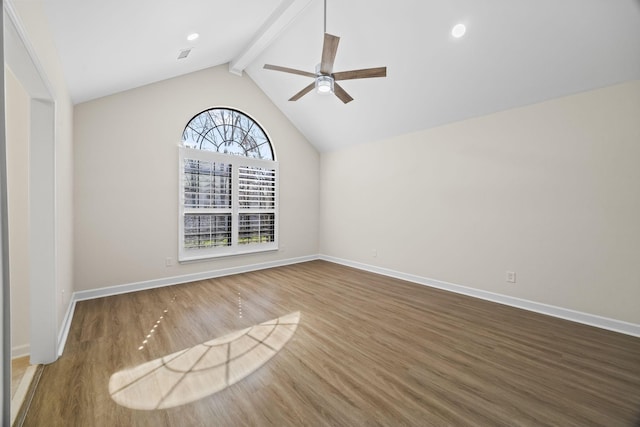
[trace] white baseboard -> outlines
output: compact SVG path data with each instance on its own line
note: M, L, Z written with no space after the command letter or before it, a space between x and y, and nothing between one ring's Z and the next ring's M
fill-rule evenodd
M62 325L61 329L59 333L58 342L58 357L62 355L66 342L73 317L74 311L75 311L76 301L72 295Z
M62 355L71 324L76 302L127 293L202 280L242 273L306 262L319 259L317 255L307 256L287 259L223 269L170 277L126 284L92 290L74 292L71 299L59 336L58 343L58 354Z
M13 359L21 357L28 356L30 353L30 344L23 344L25 345L20 345L12 347L11 352L11 358Z
M261 263L203 272L144 281L91 290L74 292L73 297L73 301L80 301L144 290L208 279L276 267L299 263L318 259L317 255Z
M231 275L311 261L319 259L403 280L448 291L527 310L633 336L640 337L640 325L617 320L555 306L522 299L419 276L325 255L308 256L210 271L132 283L92 290L74 292L71 299L59 336L59 356L63 352L75 308L76 302L126 293Z
M65 315L59 335L58 340L58 356L62 355L62 354L69 330L75 307L75 302L72 298L67 308L67 311ZM30 353L30 344L24 344L26 345L17 346L12 348L12 359L29 355Z
M473 297L523 309L559 318L633 336L640 337L640 325L555 306L522 299L446 282L405 273L321 254L319 259L407 281Z

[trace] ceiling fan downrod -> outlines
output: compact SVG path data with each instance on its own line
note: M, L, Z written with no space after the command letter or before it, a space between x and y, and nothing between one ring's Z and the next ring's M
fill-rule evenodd
M326 33L327 32L326 27L327 8L327 4L326 0L324 0L324 33Z
M269 64L265 64L263 68L266 69L304 76L313 78L315 80L290 98L289 101L296 101L315 88L320 93L334 93L345 105L354 99L336 82L344 80L348 80L381 77L386 77L386 67L382 67L361 69L338 72L333 72L333 68L340 37L326 33L327 7L327 0L324 0L324 39L320 64L317 67L315 73L279 66Z

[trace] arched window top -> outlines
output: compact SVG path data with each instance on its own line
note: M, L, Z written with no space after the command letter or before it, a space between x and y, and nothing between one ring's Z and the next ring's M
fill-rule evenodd
M199 113L189 121L182 134L182 143L184 147L267 160L275 160L272 146L266 134L257 122L240 111L228 108L212 108Z

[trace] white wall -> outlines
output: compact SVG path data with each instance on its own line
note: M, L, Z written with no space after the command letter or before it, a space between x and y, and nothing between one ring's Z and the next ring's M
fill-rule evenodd
M338 258L628 322L640 324L640 133L640 81L636 81L512 110L352 148L321 154L321 253ZM517 272L517 284L505 283L506 269Z
M76 290L88 290L197 273L318 254L319 188L319 154L249 78L229 74L227 64L76 105L74 118L75 222L75 251L74 274ZM280 166L280 251L181 264L176 263L178 242L178 147L184 127L193 116L213 106L229 106L245 112L259 122L271 137ZM170 256L175 264L166 268L164 260Z
M23 85L32 98L40 98L40 86L46 86L46 90L55 103L55 123L54 148L55 174L54 185L55 205L55 278L47 285L53 287L42 291L53 298L46 304L55 304L51 311L57 318L57 325L51 326L55 331L59 331L69 304L73 288L72 275L73 249L73 169L72 131L73 107L56 49L43 9L42 1L9 1L4 3L16 20L19 28L39 72L34 74L27 69L21 68L24 73L14 70L15 76ZM47 318L42 326L48 326L52 322ZM33 83L34 78L44 80ZM37 310L33 315L38 316ZM24 81L29 81L29 86Z
M12 357L24 356L29 353L29 328L30 322L29 279L28 212L29 170L28 166L29 156L29 106L30 98L25 90L9 69L5 66L5 85L7 164L9 239L11 295L11 321Z

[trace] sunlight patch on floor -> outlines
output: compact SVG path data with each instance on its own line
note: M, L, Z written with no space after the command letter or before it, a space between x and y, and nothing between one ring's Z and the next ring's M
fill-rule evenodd
M218 392L238 382L258 369L282 349L295 332L300 320L300 312L295 312L221 337L143 364L114 373L109 380L109 393L115 402L128 408L145 410L164 409L186 404Z

